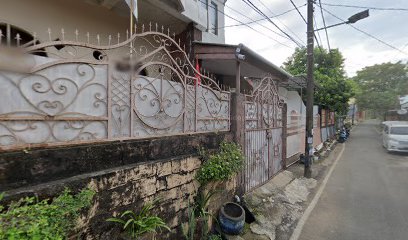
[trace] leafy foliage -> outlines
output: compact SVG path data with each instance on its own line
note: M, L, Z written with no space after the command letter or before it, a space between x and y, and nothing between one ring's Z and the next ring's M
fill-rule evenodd
M240 148L237 144L233 143L225 142L221 142L219 153L207 155L207 158L197 172L196 179L203 185L211 181L218 180L225 180L229 179L232 175L236 173L242 168L243 164L244 157L242 152Z
M314 48L314 80L319 86L316 90L314 97L315 104L327 107L332 110L340 114L344 114L347 112L349 99L354 96L356 88L355 84L346 78L344 68L344 58L338 49L332 49L329 53L326 49ZM294 53L284 64L284 69L294 75L307 75L307 53L306 48L297 48Z
M47 199L40 201L33 197L28 197L21 199L17 202L12 202L8 207L0 206L0 239L15 239L52 240L67 239L68 235L74 230L80 214L80 210L90 206L95 192L88 189L84 189L75 196L71 195L69 190L65 189L61 195L53 199L51 202Z
M360 109L371 110L380 114L384 113L388 110L394 109L398 107L398 102L397 95L404 95L408 94L408 65L401 62L396 63L384 63L367 67L357 72L357 75L353 79L359 87L360 91L356 97Z
M131 238L137 239L143 235L147 233L155 233L159 230L164 229L170 231L170 229L160 217L154 215L153 216L151 212L154 208L158 200L151 202L144 205L139 213L135 213L129 210L122 213L119 218L111 218L107 219L107 221L119 223Z

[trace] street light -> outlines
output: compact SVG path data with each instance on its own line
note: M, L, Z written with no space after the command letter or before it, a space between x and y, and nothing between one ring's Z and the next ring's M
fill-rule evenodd
M314 32L320 30L325 29L344 24L351 24L356 22L369 16L369 10L362 11L348 18L348 20L344 22L332 25L327 27L314 30L313 17L313 13L314 11L313 6L314 0L308 0L307 3L307 68L307 85L306 92L307 90L306 109L306 135L305 148L304 175L306 178L310 178L312 174L311 165L311 158L313 154L313 109L314 87L313 70L314 72L314 59L313 55L314 47Z
M356 23L356 22L365 18L369 17L369 11L368 9L353 15L350 17L349 17L347 21L335 24L321 28L316 29L313 31L319 31L325 29L331 28L337 26L345 24L351 24Z

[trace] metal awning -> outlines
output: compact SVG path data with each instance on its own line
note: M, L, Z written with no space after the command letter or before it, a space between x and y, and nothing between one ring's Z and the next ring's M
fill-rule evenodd
M270 62L249 48L242 44L237 45L219 44L210 43L194 42L194 50L196 55L195 57L201 60L201 66L213 73L228 76L235 76L236 72L236 65L238 60L241 64L241 76L253 79L263 78L265 75L270 74L278 80L281 81L287 81L293 77L292 75Z
M288 81L283 82L279 83L279 86L288 89L299 89L306 88L307 82L307 81L306 77L302 76L295 76L290 78L289 77Z

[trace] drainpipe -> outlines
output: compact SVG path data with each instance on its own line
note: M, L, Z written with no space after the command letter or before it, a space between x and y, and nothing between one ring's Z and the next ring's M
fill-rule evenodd
M241 93L240 81L241 77L241 61L245 60L245 56L242 54L240 54L241 48L238 46L235 53L236 57L236 61L235 92L231 93L231 109L230 113L231 125L231 131L233 135L234 142L240 145L242 150L245 154L246 149L245 148L245 104L244 106L245 99L245 95ZM240 196L244 193L245 189L245 183L244 174L240 173L237 177L237 192Z
M241 91L240 85L241 71L241 63L240 61L236 61L236 70L235 87L236 90L235 91L236 93L240 93Z

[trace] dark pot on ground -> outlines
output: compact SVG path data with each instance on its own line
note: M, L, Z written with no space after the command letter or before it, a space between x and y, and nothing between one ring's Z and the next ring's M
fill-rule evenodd
M219 217L219 223L222 231L225 233L232 235L237 235L241 233L244 227L245 221L245 212L243 208L239 205L235 203L231 202L226 202L228 203L223 204L220 210Z

